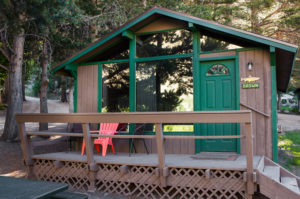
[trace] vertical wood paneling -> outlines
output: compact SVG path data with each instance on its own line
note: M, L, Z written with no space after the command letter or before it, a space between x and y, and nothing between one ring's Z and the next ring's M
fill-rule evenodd
M94 65L90 66L79 66L78 69L78 101L77 105L78 113L83 112L97 112L98 96L98 75L97 77L98 71L98 67L97 65Z
M271 78L270 59L270 55L268 51L264 51L264 69L265 91L265 108L264 106L265 113L271 115L272 106L271 85ZM265 143L264 143L266 147L266 156L270 158L272 158L272 122L271 117L269 117L265 119L265 135L266 133Z
M256 109L267 114L271 115L271 90L269 52L265 50L253 50L247 51L239 52L239 62L240 78L248 77L249 75L260 78L259 82L260 84L259 88L255 89L242 89L240 85L240 102ZM268 157L272 157L272 145L271 118L252 111L253 123L253 132L254 138L253 142L254 146L254 155L265 155ZM249 61L253 61L253 70L248 72L247 65ZM245 143L243 140L241 143L241 153L245 155ZM241 134L244 134L244 127L241 127ZM241 109L248 109L242 106L241 106Z

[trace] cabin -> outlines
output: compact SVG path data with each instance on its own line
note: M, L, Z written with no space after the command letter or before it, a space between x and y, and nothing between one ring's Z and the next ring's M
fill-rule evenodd
M252 198L255 191L270 197L297 198L299 194L300 179L278 165L276 91L286 92L298 46L210 21L158 7L154 7L95 42L66 60L52 67L52 72L74 78L74 114L57 115L17 114L17 120L21 126L22 141L25 154L30 147L27 143L30 136L44 134L45 132L26 132L23 124L27 122L65 122L82 123L83 132L80 136L86 139L86 155L64 153L63 157L59 153L44 155L25 155L29 173L39 179L65 182L68 175L68 183L76 189L83 189L112 192L134 197L153 198ZM89 134L89 128L99 128L96 123L113 122L128 124L123 133L112 135L116 155L109 153L105 158L94 152L92 138L102 136ZM135 135L135 129L141 124L145 124L142 134ZM135 142L135 154L127 155L131 150L129 142ZM79 136L78 134L56 133L63 136Z

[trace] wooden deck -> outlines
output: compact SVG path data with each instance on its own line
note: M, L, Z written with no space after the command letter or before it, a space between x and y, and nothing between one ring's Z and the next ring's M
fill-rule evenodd
M186 199L193 198L231 198L252 198L256 184L256 175L255 170L262 158L258 156L253 156L252 116L250 111L213 111L199 112L158 112L136 113L116 113L94 114L90 113L78 114L15 114L19 127L23 154L29 177L42 180L67 183L72 189L107 192L137 198L182 198ZM189 154L170 154L165 151L167 140L194 140L196 139L239 139L244 140L242 147L246 153L230 159L219 158L209 159ZM168 123L188 124L195 123L239 123L243 125L244 135L201 136L195 135L163 135L163 125ZM98 137L110 137L114 139L152 139L156 147L155 153L147 154L130 154L126 153L108 154L105 158L94 152L93 139ZM30 138L37 135L62 136L84 138L86 155L82 156L77 152L67 152L40 154L34 154L32 149L34 145ZM90 133L90 123L129 123L155 124L155 135L96 135ZM83 133L41 132L28 132L25 125L29 122L78 123L82 125ZM210 154L205 157L210 158Z
M231 160L215 159L198 159L194 158L194 155L186 154L188 155L180 154L165 154L165 166L168 167L184 168L205 169L212 169L233 170L246 171L247 167L246 162L246 155L237 155L237 158L235 160ZM116 154L108 154L104 157L98 155L94 155L95 161L98 164L112 164L133 166L134 165L147 166L151 167L151 166L155 167L159 166L157 154L140 154L142 153L128 155L128 153L118 153ZM79 152L59 152L57 153L53 153L36 155L32 156L32 159L57 160L60 161L87 162L87 156L85 155L81 156ZM253 168L257 169L260 159L261 161L262 156L253 156Z

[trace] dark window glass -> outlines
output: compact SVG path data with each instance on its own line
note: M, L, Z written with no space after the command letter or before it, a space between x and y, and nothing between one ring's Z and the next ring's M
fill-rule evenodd
M102 112L128 112L129 110L129 63L111 63L109 64L103 64L102 67Z
M166 55L191 53L193 49L192 42L192 35L190 31L184 30L177 30L175 31L171 31L160 33L148 35L145 35L137 36L136 45L136 51L137 57L150 57Z
M193 111L193 89L192 66L192 58L182 58L180 59L174 59L137 63L136 72L136 105L137 111L145 112L146 111ZM185 124L180 125L164 124L164 131L193 131L193 125ZM153 125L148 124L146 130L153 131Z
M218 75L224 75L229 74L229 69L225 66L221 64L217 64L212 66L211 66L207 72L206 74L207 76Z
M222 40L207 36L203 35L200 39L200 48L201 52L216 51L220 50L224 50L233 49L242 48L242 47Z

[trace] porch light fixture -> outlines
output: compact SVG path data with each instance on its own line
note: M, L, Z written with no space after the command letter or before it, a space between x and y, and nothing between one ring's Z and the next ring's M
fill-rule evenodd
M250 61L249 63L248 61L247 67L248 65L248 70L251 71L252 71L253 67L253 63Z

